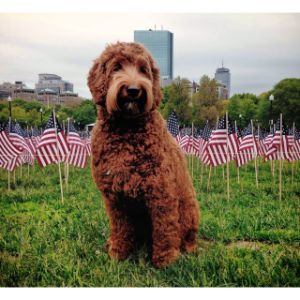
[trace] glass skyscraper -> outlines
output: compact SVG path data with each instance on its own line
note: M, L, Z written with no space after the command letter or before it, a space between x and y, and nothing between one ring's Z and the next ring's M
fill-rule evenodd
M230 92L231 78L230 69L223 67L223 63L222 62L222 67L217 69L215 75L215 80L216 80L222 84L227 88L228 92L228 99L230 96Z
M164 30L153 30L138 30L134 31L134 41L142 44L150 51L160 70L160 74L162 82L162 86L165 83L169 83L173 78L173 35L170 31Z

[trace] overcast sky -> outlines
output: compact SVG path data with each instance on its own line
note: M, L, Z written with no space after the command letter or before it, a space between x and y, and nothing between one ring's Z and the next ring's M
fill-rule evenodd
M300 14L162 14L129 14L123 13L67 14L0 14L0 82L21 80L28 86L33 88L38 78L38 73L54 73L73 83L75 92L84 97L91 98L86 82L87 75L93 61L101 52L107 43L119 41L133 41L133 32L137 29L154 29L155 23L158 31L161 27L174 33L174 75L184 77L198 82L203 73L213 78L216 68L220 66L223 58L224 65L231 70L231 93L249 92L259 94L272 88L279 80L289 77L300 77Z

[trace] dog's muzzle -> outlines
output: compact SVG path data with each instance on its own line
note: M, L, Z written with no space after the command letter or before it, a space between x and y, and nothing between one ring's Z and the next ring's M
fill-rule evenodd
M119 109L127 114L132 115L136 115L141 113L144 112L147 99L147 95L145 89L135 86L130 86L126 87L122 87L119 92L117 101Z

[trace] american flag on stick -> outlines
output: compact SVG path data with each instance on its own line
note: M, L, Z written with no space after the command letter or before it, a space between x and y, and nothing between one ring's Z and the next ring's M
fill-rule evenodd
M179 139L179 144L181 148L185 154L190 154L189 151L191 148L192 150L192 137L191 139L192 133L192 128L190 127L185 127L180 130Z
M253 153L257 153L257 148L255 136L254 136L251 123L249 123L247 127L247 129L246 127L243 133L242 131L242 136L239 148L240 151L246 150L250 149Z
M179 124L177 114L176 115L175 111L172 111L167 121L167 128L171 135L175 138L178 143L179 141Z
M37 156L37 160L40 166L44 167L52 163L56 164L57 163L64 161L69 151L69 147L64 134L57 120L54 119L54 114L53 111L48 121L45 129L41 137L38 145L36 154Z
M257 154L257 146L255 137L253 133L252 125L250 122L249 124L241 133L240 141L236 158L237 167L239 167L247 163L251 160L255 158Z
M210 162L208 153L207 148L208 144L211 134L212 131L209 125L207 120L206 123L204 127L202 132L201 137L199 148L199 157L200 159L203 163L208 165Z
M238 137L235 128L235 126L228 121L228 145L229 155L229 159L234 160L238 152L238 148L239 144Z
M5 129L7 127L1 124L0 125L0 153L2 160L3 161L7 161L19 155L22 151L13 144L9 138L7 133Z
M72 122L68 122L68 124L67 141L69 145L70 151L68 155L68 163L76 167L85 168L87 160L87 151L85 143L82 140L76 130Z
M281 125L282 129L281 131L280 124L280 118L276 123L275 131L274 135L267 152L266 155L266 159L269 160L275 159L284 160L292 160L291 151L292 153L293 144L288 136L289 136L287 127L283 124Z
M9 137L5 129L6 126L0 124L0 156L1 162L0 166L5 169L9 171L13 171L15 167L21 164L21 162L19 156L21 154L22 150L14 145L9 138Z
M227 162L228 152L227 136L228 138L227 132L225 116L220 119L219 119L216 130L212 131L211 137L208 143L208 147L207 148L209 156L211 166L216 166L221 165Z
M9 134L9 137L13 144L21 150L22 150L22 154L21 152L20 157L22 163L26 163L32 165L34 164L34 155L35 151L34 147L32 148L33 145L30 145L30 141L26 138L27 134L26 133L17 122L16 124L11 124L11 130Z

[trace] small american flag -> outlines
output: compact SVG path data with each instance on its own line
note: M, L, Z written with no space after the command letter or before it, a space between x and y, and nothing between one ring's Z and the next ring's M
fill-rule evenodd
M178 118L175 112L176 111L172 111L167 121L167 128L168 130L174 138L178 141L179 137L179 127Z
M9 138L13 144L23 152L24 151L28 151L33 157L33 155L31 152L31 150L26 141L25 138L26 135L24 131L18 123L13 124L12 122L9 134Z
M34 164L34 157L35 149L30 146L33 146L28 143L30 143L26 137L27 135L26 133L21 127L18 123L13 124L12 122L11 126L11 130L9 134L9 137L13 144L17 147L22 150L22 154L21 152L20 157L22 163L26 163L32 165Z
M87 160L88 154L87 156L87 151L85 143L82 140L76 130L72 122L70 122L67 135L67 141L69 145L70 151L68 155L68 160L67 158L68 163L76 167L85 168Z
M37 156L37 160L40 166L44 167L52 163L58 163L64 161L69 151L69 148L64 134L57 120L54 121L54 117L53 112L48 121L45 129L41 137L38 145L36 154ZM56 127L54 126L56 122Z
M21 154L22 150L16 147L10 140L8 135L6 131L6 126L1 124L0 125L0 151L1 167L10 171L14 170L14 169L19 163L19 155Z
M199 157L201 161L205 164L209 164L209 157L207 149L209 138L210 140L211 132L212 132L208 123L208 121L206 121L206 123L202 131L200 143L199 148Z
M292 156L291 156L293 145L291 141L288 136L288 131L287 127L283 124L282 125L282 131L281 133L280 126L280 120L278 120L276 124L274 136L273 137L267 152L266 155L266 159L269 160L275 159L284 160L292 160Z
M229 159L235 159L236 156L238 152L238 149L239 143L236 131L234 126L229 122L228 123L228 145L229 155Z
M251 151L257 153L257 147L255 137L252 132L252 125L250 122L249 124L242 132L242 136L239 148L239 151L248 150L246 149L253 150Z
M294 145L293 149L294 157L296 160L300 160L300 131L297 129L295 129L295 135L294 133L295 139Z
M192 128L190 127L185 127L180 130L179 139L179 144L181 148L185 154L189 154L189 150L192 145L192 137L191 139L192 133Z
M208 143L208 148L207 148L209 155L210 161L210 165L215 166L217 166L226 163L228 155L227 150L229 153L229 149L227 149L227 132L225 116L220 119L219 119L216 130L212 131L211 137Z
M237 167L242 167L240 166L247 164L250 160L254 159L257 152L256 141L254 136L252 133L252 127L251 122L247 127L242 130L240 134L238 152L236 157L236 161Z

